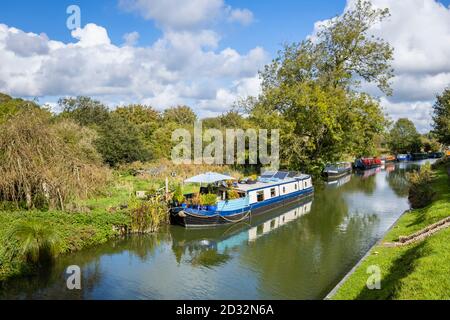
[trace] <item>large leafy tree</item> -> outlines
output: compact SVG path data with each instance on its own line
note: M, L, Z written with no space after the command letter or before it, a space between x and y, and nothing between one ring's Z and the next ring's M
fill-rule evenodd
M174 122L181 125L191 125L197 120L197 116L193 110L190 107L186 106L179 106L175 107L172 107L165 110L163 114L163 118L165 122Z
M390 132L389 137L389 143L391 151L395 153L421 152L420 151L422 147L421 135L418 133L414 124L412 121L406 118L400 118L394 125Z
M450 88L447 88L441 95L437 96L437 100L433 107L433 132L437 137L440 142L445 145L450 145Z
M282 118L286 123L283 130L288 137L286 145L282 146L282 162L291 167L318 171L327 161L334 161L346 155L361 155L374 153L374 138L383 132L386 123L384 115L378 101L363 93L358 92L357 88L361 81L375 83L386 95L391 93L389 81L393 74L391 63L393 56L393 49L384 40L368 36L369 29L390 15L387 9L374 9L368 1L359 1L343 15L330 20L322 26L315 36L300 43L288 44L277 58L261 72L263 90L262 94L250 104L245 105L252 118L258 119L258 123L263 126L271 121L261 121L260 116Z

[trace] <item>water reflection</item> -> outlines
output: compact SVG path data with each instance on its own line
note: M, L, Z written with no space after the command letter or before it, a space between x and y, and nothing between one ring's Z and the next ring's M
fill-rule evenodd
M60 258L52 269L37 276L6 282L0 288L0 298L19 299L280 299L321 299L384 233L408 206L405 174L419 165L412 163L400 163L343 177L333 184L318 186L313 199L308 199L299 204L261 216L247 224L241 224L217 229L195 230L174 226L169 227L158 234L117 239L106 244ZM79 265L82 270L82 291L69 291L66 287L65 269L70 265Z

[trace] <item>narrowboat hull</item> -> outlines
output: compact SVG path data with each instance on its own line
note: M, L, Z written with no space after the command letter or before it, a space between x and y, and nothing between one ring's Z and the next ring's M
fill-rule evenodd
M328 180L333 180L338 179L347 175L351 173L353 169L349 168L347 169L345 169L334 172L326 171L328 172L324 171L322 174L322 176Z
M176 224L188 228L198 228L215 227L248 221L252 218L264 214L281 207L299 203L307 198L312 197L314 192L314 188L310 188L296 193L274 199L267 200L263 202L250 205L236 213L226 214L221 214L219 211L212 214L202 214L201 211L197 212L188 211L181 208L173 208L170 215L172 224Z

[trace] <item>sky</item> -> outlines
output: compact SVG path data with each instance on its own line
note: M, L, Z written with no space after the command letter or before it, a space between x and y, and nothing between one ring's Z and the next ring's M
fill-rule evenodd
M283 1L217 0L90 0L59 0L2 0L0 12L0 91L18 97L38 99L40 103L47 103L58 112L57 101L62 96L86 95L98 99L112 107L120 104L143 103L151 105L159 110L179 104L189 104L201 117L214 116L228 111L235 101L260 92L259 71L276 56L284 43L299 42L315 32L320 23L342 13L354 4L354 0L287 0ZM393 81L394 95L388 98L371 85L363 85L364 90L379 98L384 109L392 120L408 116L422 133L430 129L432 105L436 95L443 91L450 83L450 0L371 0L375 7L389 7L391 14L390 19L374 27L370 32L389 41L395 50L393 66L396 72ZM73 23L73 11L66 13L71 4L80 8L79 25Z

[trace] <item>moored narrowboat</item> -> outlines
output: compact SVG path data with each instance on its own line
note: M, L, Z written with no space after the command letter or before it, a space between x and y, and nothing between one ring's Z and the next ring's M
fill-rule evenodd
M412 160L415 161L427 159L429 158L427 153L413 153L411 156Z
M322 173L322 176L327 179L330 180L338 179L342 177L351 173L352 171L352 164L349 162L338 162L340 163L328 164L327 164Z
M411 161L412 158L410 154L398 154L397 156L397 160L398 162L407 161Z
M382 166L382 162L380 158L360 158L355 161L355 168L361 170L367 170Z
M438 159L443 157L446 155L442 152L432 152L434 153L430 153L429 156L430 159ZM449 153L450 155L450 150Z
M384 157L383 158L386 164L387 163L394 162L398 159L395 158L397 157L393 155L388 155Z
M203 184L208 184L208 188L201 188L200 193L217 196L217 200L215 204L207 206L192 202L171 208L171 222L189 228L212 227L242 222L277 208L296 203L313 194L314 190L311 176L294 172L282 171L274 172L270 171L263 174L255 180L250 180L230 183L234 178L213 173L209 173L188 179L184 182L195 182ZM194 195L188 195L187 200Z

